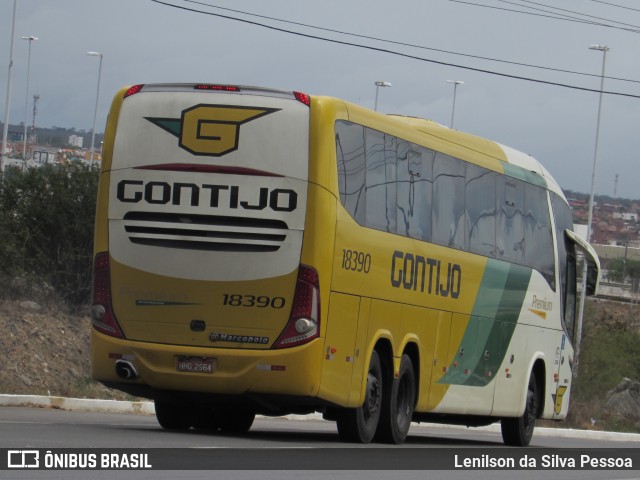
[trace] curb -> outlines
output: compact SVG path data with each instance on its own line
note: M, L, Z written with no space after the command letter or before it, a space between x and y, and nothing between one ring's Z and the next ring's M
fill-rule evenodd
M155 415L155 409L153 403L148 401L140 402L120 401L114 400L85 399L49 396L0 394L0 407L29 407L52 408L68 411L148 415ZM609 441L640 442L640 434L588 430L536 427L535 436L569 438L580 438ZM434 428L446 431L466 431L471 429L463 426L423 423L413 423L411 428ZM322 415L317 413L308 415L288 415L280 418L293 421L314 420L322 420ZM484 427L472 427L474 431L480 431L500 433L500 427L497 423Z
M27 395L16 395L0 394L0 406L18 406L51 408L71 411L88 412L141 414L148 415L155 415L155 410L152 402L134 402L110 400L87 399L83 399L49 396Z

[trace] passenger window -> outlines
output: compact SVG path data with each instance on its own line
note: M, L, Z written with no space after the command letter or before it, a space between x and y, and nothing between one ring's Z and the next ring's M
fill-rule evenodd
M496 239L497 247L496 252L498 258L521 264L525 264L524 207L524 183L518 180L508 177L501 177L497 183L496 187L497 199L497 232Z
M474 253L493 257L497 257L496 234L496 181L497 173L474 165L467 165L466 201L469 241L469 250Z
M525 246L526 264L534 268L543 274L549 283L553 286L554 282L554 263L553 240L551 230L547 194L545 190L534 185L526 184L525 189L525 204L526 208L525 223Z
M432 237L434 242L442 245L460 249L466 249L465 192L465 163L444 154L437 153L433 168Z
M575 325L576 299L576 259L575 246L567 240L564 233L566 229L573 230L573 224L572 215L569 207L561 197L551 192L551 201L556 233L556 242L558 253L558 268L560 291L561 298L563 303L562 307L564 327L570 338L573 338Z
M374 130L366 129L366 225L372 228L396 234L396 215L397 211L396 196L396 163L398 144L398 139Z
M431 173L434 151L415 145L409 144L409 148L398 157L397 170L397 192L398 210L397 214L398 234L427 241L431 241L431 200L432 188Z
M570 252L567 257L566 272L566 294L564 300L564 321L566 325L566 330L570 340L575 339L576 315L577 281L577 266L575 254L575 246L571 244Z
M365 142L364 127L345 121L338 121L335 126L336 132L336 152L338 171L338 184L341 203L355 220L361 225L365 225Z

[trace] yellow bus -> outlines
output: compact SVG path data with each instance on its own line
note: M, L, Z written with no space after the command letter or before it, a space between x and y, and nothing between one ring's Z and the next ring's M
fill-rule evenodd
M438 422L479 426L500 421L505 444L528 445L537 418L562 420L567 414L574 356L576 297L576 250L584 252L588 267L588 294L594 294L600 265L592 248L574 234L570 210L559 186L535 159L498 143L455 131L428 120L381 114L339 99L253 87L205 84L144 84L120 90L113 101L106 129L96 216L91 358L93 378L112 388L154 400L157 418L162 428L248 431L257 415L320 414L336 423L340 439L351 442L404 442L412 422Z

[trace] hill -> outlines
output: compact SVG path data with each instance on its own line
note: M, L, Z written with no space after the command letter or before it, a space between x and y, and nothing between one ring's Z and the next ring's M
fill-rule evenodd
M0 349L4 353L0 358L0 393L61 396L83 398L126 399L126 395L108 389L90 380L89 350L91 325L88 315L73 314L60 305L50 301L45 305L26 300L2 300L0 305Z

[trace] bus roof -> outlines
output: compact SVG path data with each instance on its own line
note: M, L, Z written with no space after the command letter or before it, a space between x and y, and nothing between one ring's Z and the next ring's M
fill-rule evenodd
M391 114L387 116L409 125L416 130L452 143L463 145L493 157L506 164L517 167L525 172L532 172L542 179L546 188L565 198L561 187L542 164L532 156L525 153L491 140L464 132L452 129L432 120L416 117ZM510 167L506 167L504 172L514 176L523 177L510 171ZM530 175L528 179L524 179L531 181ZM531 183L539 183L535 181Z
M425 134L451 144L455 144L477 152L483 156L490 157L502 163L505 173L522 179L531 183L542 185L551 191L565 198L561 188L545 167L532 156L488 139L449 128L432 120L418 117L390 114L386 115L336 98L317 96L313 98L344 102L350 110L354 108L380 120L411 127L413 131L419 134ZM158 83L139 85L136 93L143 91L147 92L154 91L186 92L197 90L208 90L249 95L259 95L286 98L294 98L300 100L299 95L307 95L292 91L253 86L206 83Z

